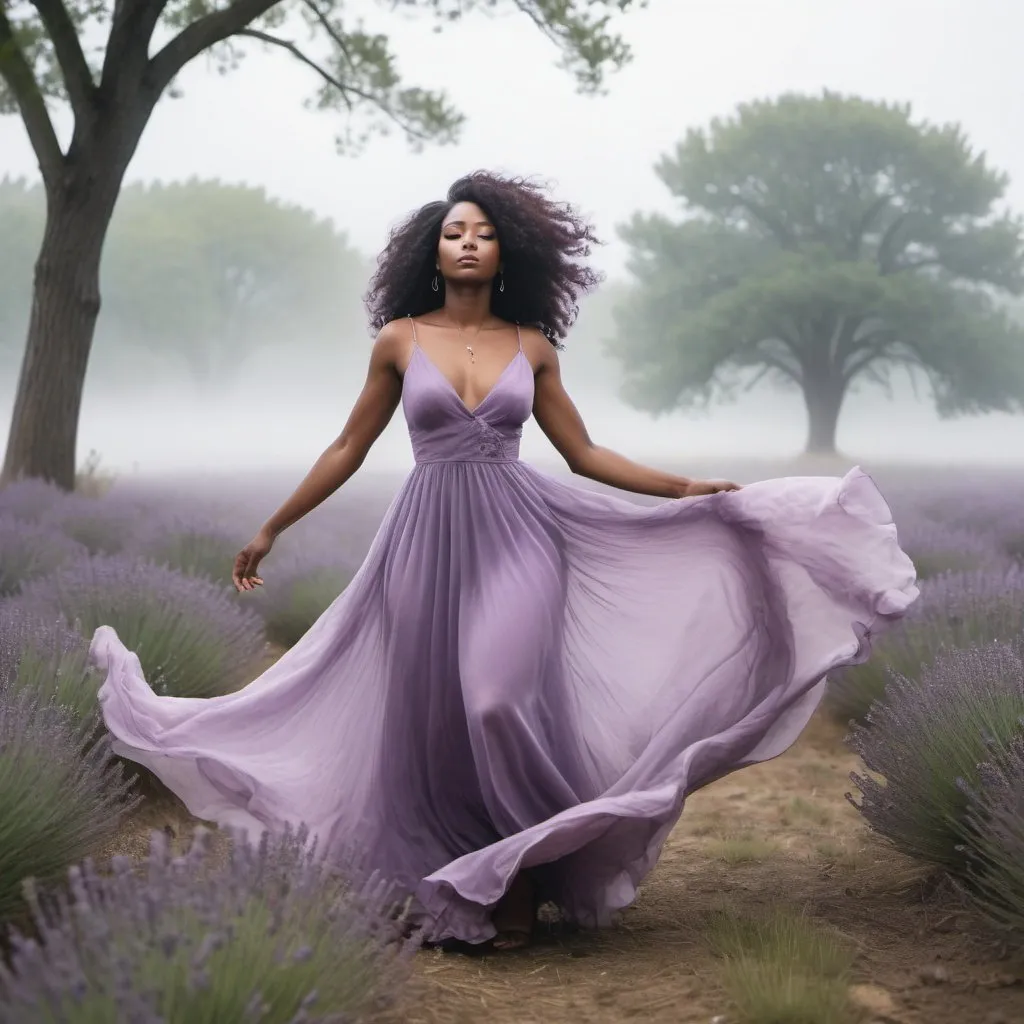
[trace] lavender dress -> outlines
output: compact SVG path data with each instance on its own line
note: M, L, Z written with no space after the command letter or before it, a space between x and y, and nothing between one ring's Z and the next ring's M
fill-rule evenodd
M916 596L914 566L900 548L887 506L868 476L857 469L839 478L787 478L756 483L736 492L642 506L550 479L517 460L521 427L531 414L534 381L530 362L520 350L486 398L471 411L418 345L406 373L402 400L417 464L392 504L360 571L300 642L244 690L211 699L157 697L111 627L97 630L91 656L106 674L99 700L117 752L152 769L198 817L258 833L305 822L327 856L360 858L409 892L429 938L483 942L494 935L490 914L518 871L528 868L542 893L579 924L599 926L632 901L692 791L735 769L776 756L792 743L817 707L828 670L866 658L870 638L899 617Z

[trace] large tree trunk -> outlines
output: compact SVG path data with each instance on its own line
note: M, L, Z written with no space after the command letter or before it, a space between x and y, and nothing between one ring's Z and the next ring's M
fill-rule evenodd
M825 381L816 384L810 383L804 385L804 397L808 415L808 432L805 453L815 455L836 455L836 439L838 422L844 395L842 387L830 381Z
M47 189L47 221L36 267L29 327L0 484L27 477L43 478L69 491L74 488L78 423L88 361L100 307L99 276L102 250L124 174L138 137L119 144L107 159L76 160L74 143L66 159L66 173L60 184Z

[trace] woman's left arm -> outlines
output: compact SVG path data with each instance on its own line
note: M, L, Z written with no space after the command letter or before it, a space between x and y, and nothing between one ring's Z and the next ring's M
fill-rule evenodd
M594 444L576 407L563 387L557 351L539 332L524 332L524 341L535 369L534 416L543 431L565 460L573 473L629 492L668 498L680 498L738 489L738 485L725 481L701 481L665 472L636 463L609 449Z

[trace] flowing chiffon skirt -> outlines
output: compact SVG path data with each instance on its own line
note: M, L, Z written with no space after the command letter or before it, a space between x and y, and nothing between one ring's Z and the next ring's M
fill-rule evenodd
M465 435L482 438L479 458L422 459L393 502L359 573L298 644L240 692L209 699L161 698L147 686L138 660L107 626L96 631L91 656L107 673L99 699L117 751L154 771L197 817L259 833L306 823L324 855L379 871L410 895L428 938L483 942L494 934L490 913L519 871L530 868L542 894L582 925L600 925L633 900L691 792L736 769L776 756L791 745L816 708L829 670L865 659L872 637L902 615L916 595L913 565L899 547L888 508L869 477L857 469L842 478L787 478L748 485L741 491L643 506L555 481L511 457L483 415L466 410Z

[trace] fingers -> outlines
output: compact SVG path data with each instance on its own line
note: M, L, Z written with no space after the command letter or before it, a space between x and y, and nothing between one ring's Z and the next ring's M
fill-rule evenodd
M255 574L260 559L246 547L236 558L232 575L232 582L237 592L250 591L263 584L263 579Z

